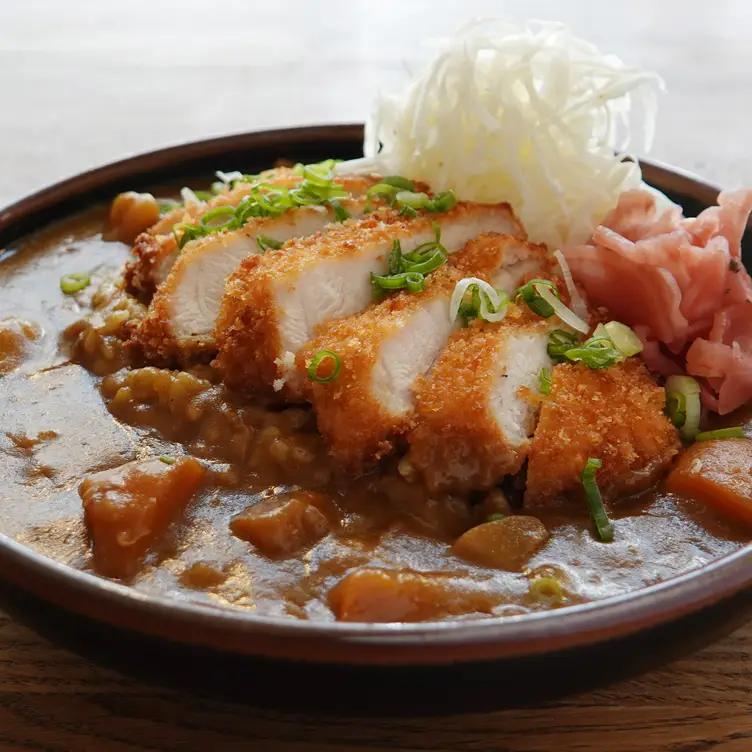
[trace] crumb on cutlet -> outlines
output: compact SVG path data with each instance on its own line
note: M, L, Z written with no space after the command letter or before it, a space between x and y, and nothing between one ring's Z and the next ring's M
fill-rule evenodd
M590 369L582 363L558 365L553 369L550 394L544 402L530 450L525 505L529 507L549 504L558 497L581 492L580 474L589 458L601 459L602 467L597 470L597 482L605 498L613 498L628 493L635 493L652 486L680 448L677 430L664 414L665 391L655 384L640 359L631 358L604 369Z

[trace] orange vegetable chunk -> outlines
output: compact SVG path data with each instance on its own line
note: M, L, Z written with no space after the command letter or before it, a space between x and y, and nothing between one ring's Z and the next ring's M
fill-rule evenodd
M330 522L319 507L325 504L325 496L312 492L300 491L265 499L250 507L232 520L230 524L231 530L235 536L251 543L267 556L272 557L290 556L320 540L330 532Z
M752 526L752 439L720 439L695 443L680 457L667 479L666 486L670 492L700 500L728 517Z
M92 539L95 569L104 575L116 578L128 578L136 574L143 565L143 560L154 544L185 507L205 474L205 467L194 458L182 457L170 464L158 458L130 462L116 468L92 474L80 484L79 493L82 499L86 522Z
M499 594L488 591L441 572L420 572L407 569L397 570L365 567L349 573L329 591L329 605L338 620L345 621L380 623L426 621L472 613L491 613L493 608L503 600Z

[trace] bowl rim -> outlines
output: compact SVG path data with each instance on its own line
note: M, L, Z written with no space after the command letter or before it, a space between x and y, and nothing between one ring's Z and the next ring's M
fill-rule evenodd
M674 578L630 592L553 611L440 622L377 624L295 620L287 617L258 615L244 610L187 602L179 599L142 593L133 588L60 563L0 533L0 577L50 602L107 624L120 625L124 613L132 614L128 629L177 641L282 658L362 663L441 663L497 657L530 655L619 637L674 620L704 608L752 586L752 544ZM237 151L288 145L313 145L325 139L351 144L362 139L363 125L343 124L257 131L181 144L123 159L52 184L0 210L0 232L62 202L102 188L125 177L146 177L157 168L178 168L183 161ZM646 181L710 204L715 201L719 189L694 175L664 164L641 161ZM236 641L222 643L228 635L235 635ZM304 638L307 648L298 644Z

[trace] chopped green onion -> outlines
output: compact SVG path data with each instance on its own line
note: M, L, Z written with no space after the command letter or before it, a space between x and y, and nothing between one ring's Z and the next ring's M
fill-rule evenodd
M681 438L687 441L693 440L698 433L701 415L700 384L690 376L672 375L666 381L665 388L667 396L667 403L666 408L668 416L679 430Z
M409 257L413 254L403 256L404 269L409 272L416 272L425 275L436 269L445 263L449 257L446 252L439 244L437 248L426 258L420 261L411 261Z
M217 195L224 191L227 186L227 184L221 181L216 181L211 184L211 192L215 195Z
M262 234L256 235L256 243L261 253L265 253L269 249L279 250L283 246L282 242L268 236Z
M609 337L596 337L594 336L585 341L582 345L571 348L564 353L565 357L571 361L582 361L589 369L598 369L608 367L622 360L623 356L621 352L615 348Z
M389 202L393 201L396 195L399 191L399 189L391 185L382 182L371 187L367 192L367 197L385 197Z
M547 352L550 358L558 363L566 361L566 352L577 344L577 340L576 335L568 331L560 329L554 329L549 336L549 342L547 348Z
M381 276L371 273L371 281L377 291L402 289L406 288L411 292L418 292L425 289L425 279L423 275L416 272L404 272L387 276Z
M611 340L617 349L622 352L625 356L630 357L637 355L643 350L643 343L631 328L617 321L609 321L604 327L606 334Z
M540 384L540 392L545 395L550 394L551 386L551 369L545 367L541 369L539 378Z
M389 275L399 274L405 271L402 251L399 239L395 239L393 242L393 246L388 259L388 265Z
M293 190L263 182L252 186L251 191L234 207L227 206L217 207L205 213L196 225L178 223L172 228L180 248L190 241L224 229L239 229L252 218L278 216L294 207L332 204L337 221L342 221L350 216L336 201L351 196L341 185L335 184L331 171L334 161L329 160L318 165L300 166L300 173L304 178ZM238 173L218 173L223 183L229 180L246 179L250 182L257 180L257 176L245 176ZM390 191L397 192L396 188L388 187Z
M501 321L505 318L509 301L509 297L503 289L495 289L487 282L478 278L470 277L459 281L455 287L450 303L450 321L454 322L457 316L461 316L467 326L473 318L480 318L489 323Z
M734 427L730 427L708 431L700 432L695 435L695 441L703 441L720 439L741 438L746 438L745 426L736 426Z
M404 190L397 192L395 199L396 203L401 206L407 206L413 209L424 209L429 200L429 196L423 192L415 192Z
M681 392L666 392L666 413L676 428L680 428L686 423L686 395Z
M407 205L403 205L399 212L398 211L398 216L406 216L412 218L417 217L417 211L411 207Z
M168 465L172 465L176 463L176 462L175 458L174 458L164 455L159 457L159 460L164 463Z
M606 542L612 541L614 536L614 528L608 517L595 476L596 470L602 466L602 460L595 458L589 458L581 473L581 482L584 490L589 511L601 541Z
M442 213L447 211L454 207L457 203L456 194L451 190L441 192L431 201L427 204L426 209L433 213Z
M308 375L311 380L321 383L328 383L336 379L340 372L341 368L341 362L338 356L330 350L319 350L312 358L308 365L307 370ZM329 376L320 376L318 372L322 364L330 360L333 362L332 371Z
M506 515L502 513L492 513L486 518L486 522L491 522L498 521L504 519Z
M199 224L202 228L207 230L216 231L227 228L232 225L235 215L235 208L230 206L221 206L210 210L203 215L199 220Z
M63 293L67 295L71 295L88 287L91 281L91 275L87 272L75 272L63 275L60 279L60 288Z
M195 196L201 201L205 202L210 201L213 197L213 193L206 191L194 191Z
M335 199L330 202L333 209L336 222L343 222L352 217L347 210L340 204L339 200Z
M534 599L548 605L558 605L564 600L565 594L564 590L558 580L553 577L537 577L529 583L529 595Z
M554 315L554 308L542 298L535 288L535 284L549 286L557 297L559 295L554 284L551 281L537 278L531 280L517 290L515 297L515 301L522 299L534 313L544 318L548 318Z
M415 190L415 186L414 182L403 177L399 176L387 176L381 181L382 183L399 189L402 191L407 191L412 192Z

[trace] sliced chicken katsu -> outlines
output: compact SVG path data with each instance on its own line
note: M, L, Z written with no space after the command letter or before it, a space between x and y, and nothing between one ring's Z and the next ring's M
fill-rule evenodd
M262 252L264 240L269 239L283 244L290 239L314 234L336 220L331 206L309 206L290 210L277 217L252 219L238 230L213 234L189 243L174 265L166 281L159 287L152 300L147 313L131 336L131 347L137 347L150 361L160 363L185 362L203 353L216 351L213 332L228 277L245 257ZM339 202L350 216L359 217L365 209L365 199L349 199Z
M408 436L410 447L408 458L431 491L467 492L492 487L506 475L518 472L526 458L540 403L540 373L552 364L547 352L549 333L557 324L534 315L527 308L510 304L506 318L499 323L486 323L479 319L452 337L427 378L417 381L415 428Z
M557 365L553 370L550 393L543 405L529 455L525 507L551 504L557 497L582 493L580 475L589 458L601 459L602 467L597 470L597 483L604 497L608 499L644 490L656 482L681 447L677 431L664 413L665 391L655 384L639 358L630 358L607 368L591 370L582 363Z
M173 226L178 223L196 224L207 211L224 206L236 206L258 186L263 184L286 189L293 189L304 179L289 168L278 168L262 173L253 181L239 181L208 201L188 204L170 212L151 228L137 237L132 252L136 258L126 264L125 275L127 290L143 300L149 300L159 285L165 281L174 263L181 254L172 231ZM333 183L341 187L354 197L364 195L380 178L373 176L334 177ZM183 250L191 247L189 242Z
M466 276L480 278L511 294L526 274L540 274L547 264L549 256L545 246L532 246L513 237L487 233L470 241L444 265L427 277L425 290L419 293L401 292L370 306L360 313L331 323L298 353L297 365L306 393L316 408L319 430L327 441L334 457L350 473L362 473L393 449L395 439L409 429L414 409L414 385L417 378L427 373L455 329L461 325L459 318L450 321L450 304L455 285ZM335 353L341 365L336 379L326 383L318 383L306 377L307 368L315 354L323 350Z
M359 221L348 221L323 233L287 244L282 250L244 259L228 283L217 326L218 357L215 362L228 385L252 389L268 387L284 382L284 397L299 400L301 381L295 371L295 356L302 346L315 335L319 326L363 310L375 299L370 274L383 274L387 268L387 259L395 240L399 240L404 254L435 238L434 229L439 228L442 246L451 254L461 249L467 241L486 231L523 237L525 232L508 205L459 204L444 214L403 218L390 211L380 211Z

